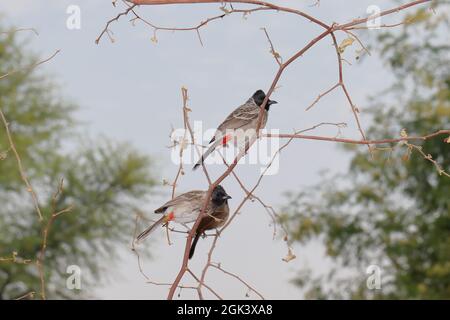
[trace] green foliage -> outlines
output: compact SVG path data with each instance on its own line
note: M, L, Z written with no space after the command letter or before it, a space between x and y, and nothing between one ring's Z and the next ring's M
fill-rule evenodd
M57 211L73 205L72 211L61 215L54 221L49 232L45 257L45 276L47 284L47 297L54 298L92 296L88 289L99 284L106 267L117 258L116 251L119 245L128 243L133 232L134 207L148 195L156 182L150 173L151 161L128 146L106 141L90 141L70 151L62 148L71 134L77 133L73 116L74 106L64 101L58 93L58 89L48 76L38 75L37 71L17 72L0 80L0 107L8 119L15 143L27 173L39 195L45 222L40 223L20 175L15 158L10 150L4 127L0 126L0 153L4 156L0 162L0 258L10 257L15 251L20 258L36 260L42 245L43 229L54 210L52 206L53 194L57 191L60 179L64 178L64 191L55 203ZM40 292L40 282L35 263L25 264L0 261L0 300L18 297L30 291ZM36 57L23 50L14 33L0 35L0 75L12 70L18 70L37 61ZM66 268L70 265L79 265L82 270L82 290L67 290L66 285Z
M398 299L450 299L450 178L440 175L436 167L415 149L411 154L405 144L397 144L390 150L375 150L373 160L364 149L344 148L354 154L348 174L326 179L308 191L289 196L290 202L286 209L286 216L293 238L302 243L314 240L322 241L326 249L326 255L332 260L330 272L321 276L302 270L294 283L307 289L307 298L352 298L356 299L375 298ZM435 15L428 9L420 9L405 19L416 22L402 27L401 31L389 30L381 35L377 45L388 65L396 76L397 82L373 102L373 124L367 135L372 138L398 137L403 128L410 135L424 135L450 127L450 61L448 39L449 18L445 12L449 5L444 3L435 7ZM446 172L450 172L450 145L444 142L446 135L417 144L425 154L429 154ZM373 263L382 267L383 290L367 290L365 269Z

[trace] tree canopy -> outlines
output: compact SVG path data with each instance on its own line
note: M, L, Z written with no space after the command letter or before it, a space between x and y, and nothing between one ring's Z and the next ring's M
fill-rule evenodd
M7 118L12 136L26 172L39 197L44 220L39 222L29 193L22 180L3 125L0 130L0 257L4 259L0 263L0 299L12 299L31 291L39 293L40 279L34 263L42 247L44 227L55 209L60 210L72 206L71 210L55 219L48 234L44 260L47 297L58 298L88 295L88 287L102 279L102 271L116 258L117 244L130 241L134 226L134 206L140 204L149 194L156 183L151 170L152 162L148 156L139 153L127 144L116 143L105 139L88 139L82 144L69 138L80 133L75 118L76 104L68 103L61 95L61 90L49 76L26 68L39 60L18 38L17 32L11 31L0 34L0 75L13 70L18 71L0 80L0 109ZM68 265L78 265L82 271L82 290L70 290L66 287L67 269ZM64 189L54 204L54 195L62 178ZM6 258L17 256L16 262Z
M450 172L450 146L442 136L419 143L411 144L402 143L375 149L373 160L365 149L347 145L344 150L353 154L349 170L344 174L326 178L317 185L299 193L290 193L284 217L295 240L301 243L320 241L324 245L327 257L331 259L331 269L326 274L318 275L308 270L301 270L294 282L305 290L307 298L347 298L360 299L369 298L404 299L450 299L450 178L444 174ZM448 4L441 3L436 11L422 8L405 17L405 23L400 30L386 29L380 36L373 47L379 51L387 66L395 76L395 84L372 99L371 108L373 124L367 132L368 137L374 139L404 135L424 135L450 126L450 66L448 29L449 25ZM366 285L367 276L366 269L370 264L381 267L382 290L369 290Z

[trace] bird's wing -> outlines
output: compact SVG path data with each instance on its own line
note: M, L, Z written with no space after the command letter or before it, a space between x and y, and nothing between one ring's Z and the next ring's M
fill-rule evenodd
M199 204L201 207L204 198L206 194L206 192L201 190L194 190L182 194L167 202L159 208L155 210L155 213L163 213L168 207L177 206L189 205L193 207L197 207Z
M256 119L257 119L260 111L260 108L252 101L254 100L250 100L236 109L221 123L217 129L218 133L224 134L228 130L233 130L241 128L247 125Z

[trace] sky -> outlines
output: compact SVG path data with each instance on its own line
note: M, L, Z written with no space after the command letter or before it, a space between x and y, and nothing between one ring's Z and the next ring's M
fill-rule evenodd
M107 21L123 10L122 3L114 8L110 1L90 0L2 0L0 10L7 24L22 28L35 27L40 36L24 35L28 48L47 58L57 49L62 50L54 59L40 67L40 72L52 75L61 88L61 94L80 106L76 116L86 134L93 137L102 136L129 143L154 159L161 192L151 198L145 210L149 212L171 197L169 187L163 185L162 180L173 180L178 166L171 160L170 139L171 128L182 128L182 107L181 86L188 88L191 121L202 121L204 128L214 128L235 108L244 102L258 89L268 90L277 68L262 28L266 28L278 53L286 59L324 30L297 16L279 12L255 12L244 19L241 15L232 15L210 23L201 29L202 47L195 32L157 32L155 42L153 30L138 21L133 27L128 17L111 24L114 42L104 36L98 45L94 43ZM279 239L273 239L271 221L264 209L256 203L248 203L220 239L212 260L252 284L267 299L302 299L302 291L290 283L300 269L308 267L319 273L331 264L323 255L323 248L317 243L292 247L297 259L287 263L281 260L286 254L286 245ZM310 127L322 122L345 122L349 126L342 131L342 137L360 139L349 105L341 91L337 91L325 97L309 112L304 110L319 94L337 82L337 63L331 40L327 38L319 43L289 67L282 76L276 91L270 98L279 101L271 110L267 128L287 133ZM320 173L325 170L332 174L346 171L350 157L330 142L297 140L284 150L279 159L279 170L270 176L266 176L255 194L278 210L287 202L285 191L297 192L321 180ZM101 282L89 296L101 299L164 299L168 293L167 287L148 284L139 272L137 262L127 242L119 247L120 259L113 265L104 266L108 271L106 282ZM345 51L344 73L347 86L355 103L362 113L363 126L370 126L370 118L363 114L370 107L369 98L388 86L392 78L377 55L366 56L359 62L355 60L357 44ZM328 23L337 22L343 23L366 15L367 8L373 4L386 9L394 7L394 1L337 0L321 0L319 6L311 6L313 0L272 2L302 10ZM168 246L162 230L142 245L151 245L152 257L144 259L143 268L153 281L172 282L179 270L185 243L183 235L173 235L173 245ZM141 7L137 11L158 26L189 26L221 13L219 4ZM211 269L206 281L225 298L244 299L247 289L233 278ZM208 188L202 172L187 170L178 187L179 192ZM260 175L260 165L239 165L235 171L250 188ZM199 275L205 262L211 239L201 239L191 268ZM244 195L238 184L230 177L222 184L232 197L230 208L235 209ZM69 29L66 24L73 6L80 9L81 29ZM368 43L375 40L378 30L360 33L362 40ZM216 178L226 169L223 165L209 165L211 175ZM335 136L336 128L317 129L314 134ZM188 299L196 298L195 292L183 290L180 297ZM399 15L380 21L386 23L398 21ZM195 283L187 275L181 283L187 285ZM339 41L346 39L346 35L338 34Z

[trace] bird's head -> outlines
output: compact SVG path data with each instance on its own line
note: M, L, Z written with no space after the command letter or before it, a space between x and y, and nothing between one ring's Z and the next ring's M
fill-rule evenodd
M253 95L252 97L255 103L259 106L261 106L263 102L266 97L266 95L263 90L257 90ZM269 111L271 105L277 103L277 101L271 100L269 99L265 107L266 110Z
M212 193L212 202L217 205L221 205L226 202L227 202L228 199L231 199L231 196L229 196L221 185L219 185L215 187Z

